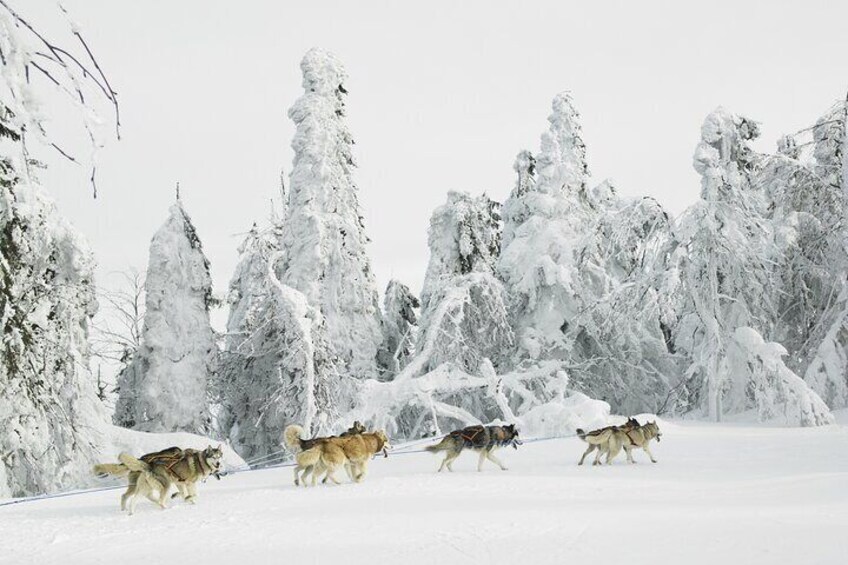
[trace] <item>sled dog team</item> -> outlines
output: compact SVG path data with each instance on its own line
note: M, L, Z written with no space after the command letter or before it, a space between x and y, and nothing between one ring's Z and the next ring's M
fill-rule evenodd
M132 514L138 497L143 496L165 509L171 485L178 489L170 498L179 496L193 504L197 497L196 484L212 476L220 479L223 452L220 445L202 450L170 448L136 458L126 453L120 453L118 464L99 464L94 466L94 473L99 475L128 476L128 488L121 498L121 508ZM295 454L294 485L306 485L309 477L313 486L320 477L325 484L328 480L340 485L336 473L343 468L352 482L362 482L366 475L369 461L380 452L386 457L391 446L384 430L369 432L358 420L351 428L338 436L303 439L303 427L291 424L284 430L283 441L287 448ZM453 471L452 464L465 449L479 452L478 472L487 458L502 469L507 469L494 455L495 449L510 446L516 449L522 443L515 425L476 425L453 431L425 450L433 453L446 452L438 470ZM602 455L606 453L606 464L610 464L623 448L629 463L635 463L632 454L633 449L641 447L656 464L649 447L650 440L660 441L662 435L656 422L641 424L631 417L624 425L605 427L589 432L577 428L577 436L589 445L577 464L581 466L589 453L597 451L593 465L600 465Z

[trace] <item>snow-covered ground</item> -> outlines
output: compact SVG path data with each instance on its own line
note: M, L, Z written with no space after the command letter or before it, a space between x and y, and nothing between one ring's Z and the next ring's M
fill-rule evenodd
M587 563L591 562L711 564L732 563L843 563L846 555L845 535L848 525L848 413L837 414L841 424L820 428L768 428L737 424L663 423L663 439L653 450L660 463L651 464L643 452L636 453L637 465L627 465L622 455L612 467L576 466L584 445L574 438L532 443L500 453L510 471L502 472L489 463L481 474L476 471L476 456L466 453L456 462L454 474L435 474L438 458L428 453L396 454L373 461L365 484L310 489L293 487L290 468L236 474L201 486L198 505L177 504L164 512L143 500L132 518L118 510L119 490L0 507L0 563L74 564L195 563L207 565L242 563L513 563Z

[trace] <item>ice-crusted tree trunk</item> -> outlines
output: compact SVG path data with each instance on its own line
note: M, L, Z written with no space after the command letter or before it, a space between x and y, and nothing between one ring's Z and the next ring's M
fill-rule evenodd
M417 335L418 317L416 311L420 306L420 302L405 284L393 279L389 281L385 292L382 322L383 340L378 358L379 364L386 372L385 377L389 378L400 371L408 362L414 352L414 346Z
M759 157L749 148L748 142L760 135L756 123L719 108L707 117L702 127L701 140L695 152L694 167L702 176L701 201L689 208L677 224L679 244L675 260L684 285L687 301L674 341L691 359L687 374L692 381L689 387L690 406L701 405L713 420L720 420L725 411L724 404L739 405L739 398L726 398L728 392L739 390L732 386L731 379L740 377L730 373L727 363L728 341L737 327L751 326L767 334L772 330L768 322L773 319L773 309L769 299L771 264L777 255L765 217L763 193L752 185L751 178Z
M353 139L346 123L346 73L340 61L333 54L314 48L307 52L302 61L304 95L295 102L288 114L297 128L293 142L294 156L286 214L283 222L282 251L280 279L283 284L302 293L323 316L327 336L341 361L344 374L358 379L377 376L376 358L382 339L380 317L375 280L366 251L367 239L353 176L355 164L352 152Z
M217 348L209 317L209 309L214 304L209 266L196 231L181 203L177 201L170 209L168 218L152 237L146 279L146 309L142 334L142 344L129 367L118 376L118 398L114 420L116 424L145 431L160 432L184 431L202 433L210 431L211 427L208 393L208 387L215 370Z
M252 458L278 451L284 427L296 421L314 434L336 431L333 427L338 419L340 378L335 357L326 340L320 313L308 304L302 293L281 284L275 269L281 246L279 226L261 230L253 228L240 248L240 259L230 285L228 300L230 308L227 330L216 381L216 396L221 406L218 423L221 433L243 457Z
M499 257L497 272L504 282L511 297L511 308L517 343L516 359L569 358L567 335L570 324L580 309L580 298L575 287L576 277L575 254L582 236L594 220L595 212L587 187L588 175L585 146L582 140L578 114L569 93L561 93L554 98L547 132L542 135L540 150L534 161L525 151L518 155L515 166L520 178L509 199L504 203L505 217L504 233L509 235Z

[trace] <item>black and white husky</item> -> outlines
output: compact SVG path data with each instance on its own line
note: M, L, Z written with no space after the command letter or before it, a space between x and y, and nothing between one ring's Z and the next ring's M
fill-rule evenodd
M426 450L434 453L446 450L447 453L438 470L440 472L446 467L451 472L453 462L465 448L481 453L478 464L478 471L482 470L483 463L487 458L499 466L503 471L507 468L494 456L493 451L498 448L511 445L515 448L521 444L518 431L514 425L500 426L487 426L477 425L454 431L443 438L438 444L425 448Z

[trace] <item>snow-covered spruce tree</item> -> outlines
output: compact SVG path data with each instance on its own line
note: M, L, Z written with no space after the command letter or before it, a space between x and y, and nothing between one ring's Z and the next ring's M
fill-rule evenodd
M779 152L767 158L761 172L757 176L758 183L765 188L770 205L770 216L777 245L781 252L776 267L774 293L776 308L775 339L784 345L790 353L786 362L791 369L803 374L837 314L833 307L848 273L848 256L846 252L846 201L842 185L842 147L845 142L845 102L840 102L818 120L815 126L798 134L812 133L813 142L798 144L794 136L785 136L779 143ZM807 159L802 148L813 145L813 160Z
M607 401L616 413L658 412L662 410L679 371L671 342L671 330L676 320L673 296L666 293L666 258L673 245L669 217L655 199L644 198L626 201L617 196L611 183L605 181L592 192L599 212L596 222L583 238L576 262L579 275L575 282L584 305L571 322L568 334L570 345L569 373L572 387L592 397Z
M274 268L281 246L279 225L268 229L252 229L239 249L240 259L231 283L228 298L230 309L224 348L221 354L217 377L216 396L222 405L218 421L222 433L243 457L252 458L278 450L284 427L296 421L314 434L334 431L333 426L338 418L340 377L335 356L325 337L320 313L308 304L303 294L280 283Z
M0 100L0 321L3 337L0 347L0 498L48 491L80 483L93 456L100 425L105 419L88 366L88 323L97 309L93 279L94 261L86 243L58 214L52 202L25 169L20 130L9 114L10 110Z
M119 394L114 419L116 424L145 431L160 432L182 431L205 433L211 429L209 406L207 394L210 379L214 372L217 350L214 333L210 325L209 310L213 303L209 265L194 227L180 201L170 207L168 218L152 237L146 279L146 311L142 333L142 343L131 364L119 377L117 389Z
M355 164L352 152L353 140L345 122L346 74L340 61L334 55L315 47L306 53L301 64L305 94L295 102L288 114L297 127L293 141L294 159L282 238L281 282L305 295L309 303L320 311L326 326L327 337L342 361L344 373L357 379L377 376L376 356L382 340L379 308L375 281L366 252L367 239L352 174Z
M504 233L510 234L510 241L503 246L497 269L512 298L512 309L518 349L517 359L568 358L566 338L570 322L581 308L575 288L575 254L580 239L594 221L595 211L587 190L586 152L578 119L570 94L562 92L553 99L549 130L542 135L540 152L536 155L535 168L525 154L520 154L516 164L519 175L517 186L503 207L507 212ZM530 182L531 172L535 169L535 182Z
M385 376L389 378L401 370L408 362L414 352L414 345L417 334L418 319L416 311L420 306L418 298L413 295L408 286L394 279L389 281L384 296L384 305L382 321L383 340L378 357L379 365L387 370Z
M86 128L92 127L96 111L86 104L98 101L101 94L114 102L114 93L106 86L93 95L89 90L105 76L90 73L91 52L68 63L73 56L68 49L53 44L20 18L5 2L0 7L0 227L0 322L3 338L0 344L0 498L35 494L79 485L86 481L106 419L89 367L88 337L90 320L97 308L93 278L94 260L85 241L61 216L34 174L42 165L29 156L40 147L58 152L59 143L46 126L51 108L40 105L40 85L55 86L60 95L68 93L75 108L82 110ZM30 79L37 72L49 76L45 83ZM31 64L36 55L41 63L37 68Z
M423 352L430 343L431 349L423 370L431 370L445 362L453 362L467 371L476 372L483 358L488 358L498 367L503 365L512 347L513 337L509 322L506 295L502 284L493 273L500 249L500 224L499 205L484 195L474 198L467 194L452 191L448 195L448 202L434 211L430 224L429 235L430 258L422 291L422 310L417 351Z
M759 158L747 144L758 135L758 126L753 122L719 108L707 117L702 128L702 138L695 153L694 166L702 176L701 201L690 208L677 224L679 244L675 258L685 289L687 303L675 333L675 343L690 359L687 388L690 406L703 408L712 419L720 420L725 413L737 413L750 409L757 400L755 373L735 371L729 361L728 350L738 327L748 327L767 335L773 331L774 309L771 299L771 266L778 253L764 211L764 194L751 183L752 175L757 169ZM812 399L815 394L808 387L798 388L793 386L796 397L804 391Z

